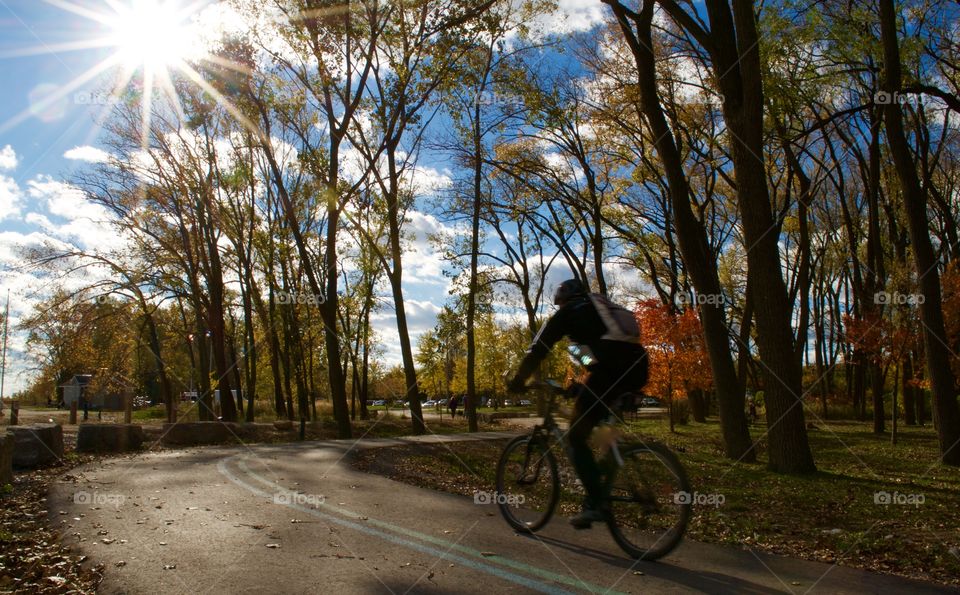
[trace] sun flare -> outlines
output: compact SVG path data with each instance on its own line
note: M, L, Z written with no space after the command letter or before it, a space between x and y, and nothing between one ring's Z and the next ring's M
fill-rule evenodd
M36 55L60 52L97 50L105 57L61 85L51 85L35 98L27 108L0 124L0 133L37 114L55 113L53 109L71 100L101 107L105 110L129 97L138 97L142 107L142 138L144 146L148 143L154 109L168 109L183 117L183 110L176 86L179 81L193 85L212 97L249 128L253 129L240 112L201 75L202 65L213 63L225 68L240 70L246 68L216 54L216 47L233 22L231 9L213 0L104 0L81 2L74 0L43 0L61 10L94 24L88 30L89 35L61 44L19 48L5 53L10 56Z
M150 0L133 0L126 4L116 4L116 13L109 16L109 25L113 31L111 41L119 59L126 67L156 69L172 67L184 61L196 59L202 56L204 49L190 17L193 10L181 7L177 2Z

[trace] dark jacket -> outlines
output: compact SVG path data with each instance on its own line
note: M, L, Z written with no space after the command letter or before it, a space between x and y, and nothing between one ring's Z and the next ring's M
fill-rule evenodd
M517 379L526 379L560 339L567 336L574 344L587 346L596 358L585 367L593 374L598 373L620 375L629 370L625 388L634 389L642 388L647 379L646 353L639 341L639 327L633 314L602 296L595 295L574 297L558 309L537 334L517 372Z

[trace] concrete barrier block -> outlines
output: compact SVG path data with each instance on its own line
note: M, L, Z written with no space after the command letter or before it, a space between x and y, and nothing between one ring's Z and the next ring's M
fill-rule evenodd
M48 423L12 427L7 430L14 435L13 468L31 469L61 463L64 453L63 431L60 425Z
M78 452L122 452L140 449L146 437L141 426L132 424L84 424L79 427L76 448Z
M12 434L5 432L0 433L0 488L7 484L13 483L13 466L14 438Z
M188 446L237 442L242 432L237 423L227 422L189 422L187 423L164 424L162 444L174 446Z

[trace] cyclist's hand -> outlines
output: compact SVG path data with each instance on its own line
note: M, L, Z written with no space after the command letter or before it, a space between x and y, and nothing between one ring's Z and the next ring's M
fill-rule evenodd
M515 394L524 392L526 389L525 380L515 376L508 380L506 385L509 393Z

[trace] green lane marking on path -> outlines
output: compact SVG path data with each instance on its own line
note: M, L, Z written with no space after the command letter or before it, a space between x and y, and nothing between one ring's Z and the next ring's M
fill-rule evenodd
M473 564L473 560L457 557L462 560L471 562L470 566L485 571L490 570L499 576L502 570L492 566L491 562L572 587L594 593L609 593L613 595L624 595L607 587L603 587L504 557L487 558L478 550L457 543L369 517L368 516L363 525L357 525L349 521L344 521L351 526L369 529L368 524L418 540L423 541L482 560L481 568ZM237 459L237 464L246 475L270 488L272 492L264 494L272 498L275 494L296 495L297 492L289 490L261 476L247 466L245 455L236 455L226 461ZM323 502L316 505L346 517L357 518L362 515L351 510ZM297 509L312 515L332 518L316 509L294 505ZM540 589L548 588L540 583L534 583ZM225 464L221 463L221 473L225 468ZM289 503L297 498L286 498Z
M446 552L412 541L342 518L290 502L283 505L287 507L350 528L369 535L431 555L444 559L454 560L465 566L496 576L504 580L518 584L543 593L562 595L570 592L549 585L545 585L523 576L457 555L450 555ZM242 480L231 472L226 466L226 462L237 457L232 457L218 463L218 469L220 473L239 486L256 495L269 498L273 498L274 494L267 492ZM263 483L271 483L248 471ZM281 491L290 494L296 493L280 487Z

